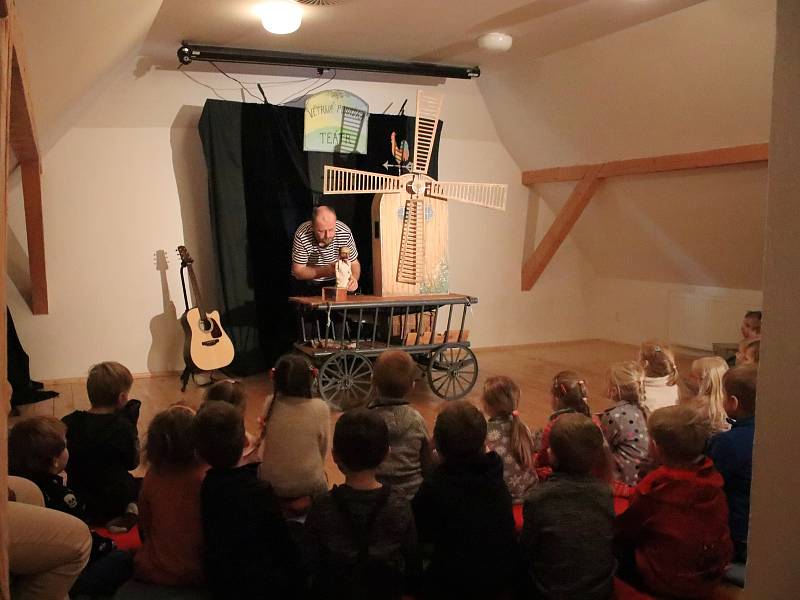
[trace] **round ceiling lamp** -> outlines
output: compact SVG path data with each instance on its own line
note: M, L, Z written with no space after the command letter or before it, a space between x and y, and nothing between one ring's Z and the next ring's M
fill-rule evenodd
M492 52L503 52L507 51L511 48L513 39L510 35L498 32L491 32L480 36L478 39L478 46L482 49Z
M257 13L261 18L263 27L269 32L275 34L283 35L292 33L298 30L301 24L303 10L301 6L292 0L271 0L262 4L257 7Z

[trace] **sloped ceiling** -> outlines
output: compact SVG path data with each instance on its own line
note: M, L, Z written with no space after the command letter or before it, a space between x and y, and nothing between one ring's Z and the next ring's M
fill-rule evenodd
M24 35L35 116L45 151L73 121L81 106L81 98L93 94L119 65L127 64L132 56L148 57L150 66L177 66L176 51L182 39L206 44L384 58L409 59L489 65L494 61L509 61L516 57L536 57L590 40L694 4L702 0L439 0L343 0L338 6L305 7L302 29L289 36L276 36L265 33L254 13L255 0L17 0L18 17ZM478 52L474 39L488 31L503 31L515 35L513 51L499 58Z
M501 139L522 170L687 152L769 141L776 0L708 0L700 4L534 61L518 59L488 71L478 82ZM608 180L595 196L571 233L575 242L600 276L736 288L760 289L763 257L763 224L766 193L766 165L709 169ZM573 185L537 185L533 193L553 208L561 208Z

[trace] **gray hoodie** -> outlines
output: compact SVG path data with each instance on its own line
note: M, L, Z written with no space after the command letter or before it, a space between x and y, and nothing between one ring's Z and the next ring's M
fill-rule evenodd
M427 468L430 454L430 439L424 419L416 409L411 407L405 399L379 398L368 406L379 413L386 423L389 433L390 452L377 471L378 481L391 487L399 497L410 500L416 493L423 480L423 468Z

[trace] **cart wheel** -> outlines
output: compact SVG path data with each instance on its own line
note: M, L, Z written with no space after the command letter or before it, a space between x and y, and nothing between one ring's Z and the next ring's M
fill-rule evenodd
M431 355L427 372L427 377L430 388L437 396L447 400L455 400L461 398L471 391L476 382L478 373L478 364L476 356L468 346L456 343L446 343L435 350Z
M350 351L340 351L330 356L322 365L319 375L319 388L321 397L335 410L346 410L360 406L364 406L370 389L373 368L369 359L360 354Z

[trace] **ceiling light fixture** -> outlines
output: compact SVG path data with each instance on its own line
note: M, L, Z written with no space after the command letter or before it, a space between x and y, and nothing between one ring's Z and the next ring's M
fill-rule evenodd
M261 19L263 27L270 33L283 35L292 33L298 30L301 24L303 10L301 6L292 0L271 0L256 7L255 12Z
M478 46L483 49L492 52L503 52L507 51L511 48L513 39L510 35L498 32L491 32L480 36L478 39Z

